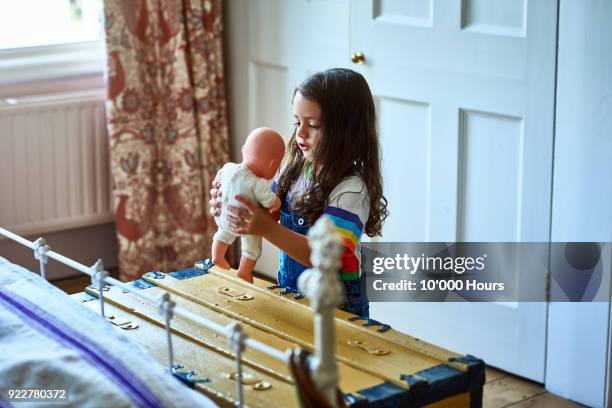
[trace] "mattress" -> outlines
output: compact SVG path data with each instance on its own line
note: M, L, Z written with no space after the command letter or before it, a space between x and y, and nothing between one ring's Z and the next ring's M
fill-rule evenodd
M168 373L167 369L119 330L96 313L70 297L35 274L0 257L0 393L0 406L14 405L21 407L41 405L45 406L130 407L184 407L188 406L211 407L218 406L205 396L194 391ZM26 389L66 390L67 400L53 402L9 400L7 390Z

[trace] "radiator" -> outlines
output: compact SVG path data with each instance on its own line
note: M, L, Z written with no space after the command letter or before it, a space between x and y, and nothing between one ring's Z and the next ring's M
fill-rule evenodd
M0 100L0 226L22 235L41 233L106 223L113 220L111 197L108 142L105 120L104 90L95 90Z

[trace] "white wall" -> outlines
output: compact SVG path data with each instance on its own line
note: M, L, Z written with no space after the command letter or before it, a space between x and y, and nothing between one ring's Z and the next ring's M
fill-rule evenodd
M52 250L86 265L92 265L98 259L102 259L106 269L116 268L118 264L117 259L117 242L114 222L94 226L27 236L24 237L32 241L43 235ZM0 238L0 256L33 272L39 272L39 262L34 259L33 251L22 245L7 239ZM47 269L47 280L56 280L83 274L50 258Z
M26 237L32 241L41 236L45 238L51 249L87 265L93 264L98 258L103 259L106 268L116 268L118 264L115 225L106 221L104 223L81 228L62 229L61 227L55 227L53 232L31 235ZM3 78L0 88L0 99L9 98L16 98L34 95L45 95L86 90L105 89L102 73L88 75L23 82L11 82L10 78ZM0 238L0 256L36 272L39 270L38 261L34 260L32 251L7 239ZM48 280L55 280L77 275L81 273L50 259L47 271ZM7 226L0 220L0 227ZM8 136L0 133L0 138Z
M612 2L605 0L561 0L559 22L558 69L552 224L551 241L591 241L612 242ZM609 406L604 401L604 390L608 379L606 375L608 339L609 303L550 303L549 312L546 388L551 392L591 406Z

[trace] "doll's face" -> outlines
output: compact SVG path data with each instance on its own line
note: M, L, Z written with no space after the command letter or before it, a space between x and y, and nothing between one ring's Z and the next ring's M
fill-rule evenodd
M293 103L293 113L295 120L295 139L297 144L307 161L311 161L314 150L318 142L321 132L321 110L319 104L302 96L298 90L295 95Z

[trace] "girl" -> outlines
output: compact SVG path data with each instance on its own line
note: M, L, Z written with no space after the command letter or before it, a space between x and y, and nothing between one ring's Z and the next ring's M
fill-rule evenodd
M365 291L365 280L360 270L360 238L362 233L372 236L380 235L382 224L387 215L387 201L383 195L380 162L380 151L376 126L375 106L368 84L362 75L349 69L331 69L311 76L295 89L293 102L294 128L280 174L273 184L273 188L282 201L279 225L263 208L239 196L235 197L244 207L228 207L230 228L236 233L262 236L281 250L278 278L278 283L297 290L297 278L306 268L311 267L309 246L305 235L309 227L323 214L329 215L343 237L344 251L340 276L345 288L344 310L365 317L369 317L369 306ZM211 214L219 216L219 183L215 180L211 194Z

